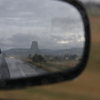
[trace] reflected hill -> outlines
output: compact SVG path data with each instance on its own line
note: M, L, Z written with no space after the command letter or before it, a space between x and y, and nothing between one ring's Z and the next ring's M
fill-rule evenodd
M73 48L67 49L57 50L43 49L39 49L38 44L38 42L37 41L33 41L31 47L29 48L14 48L7 50L4 51L5 55L10 56L17 56L26 57L30 55L33 56L36 54L42 55L57 56L73 55L81 56L83 52L83 48Z

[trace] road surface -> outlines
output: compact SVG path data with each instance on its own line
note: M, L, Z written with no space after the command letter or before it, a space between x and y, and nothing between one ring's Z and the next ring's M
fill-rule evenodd
M1 53L0 56L0 79L9 79L10 77L9 68L8 70L7 64L3 55Z
M25 63L25 62L20 60L13 57L2 57L1 61L4 65L5 63L5 66L0 65L0 71L1 69L0 73L5 76L6 75L6 78L14 78L12 79L16 78L20 78L27 77L36 76L47 73L47 72L42 69L40 69L37 67L30 64ZM3 68L5 68L5 70L4 72ZM4 74L5 71L5 75ZM3 78L2 76L1 78Z

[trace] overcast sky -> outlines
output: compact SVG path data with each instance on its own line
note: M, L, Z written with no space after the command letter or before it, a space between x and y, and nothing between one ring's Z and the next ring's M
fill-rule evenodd
M32 41L37 41L40 49L65 49L68 47L78 47L76 46L82 47L84 42L84 30L83 25L80 14L79 13L75 8L68 4L67 4L52 0L0 0L0 48L4 49L13 48L29 48L31 44Z

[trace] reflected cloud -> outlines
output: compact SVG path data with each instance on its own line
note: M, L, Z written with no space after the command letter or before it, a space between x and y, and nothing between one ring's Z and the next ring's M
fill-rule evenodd
M59 44L66 44L70 43L70 41L66 41L63 40L61 41L56 42Z
M61 48L65 49L67 44L68 48L71 44L71 47L81 43L76 43L79 42L84 42L84 30L82 21L79 12L73 7L71 5L52 0L42 0L44 1L38 0L24 0L24 3L23 0L8 0L10 1L4 0L0 0L0 24L0 37L3 39L0 39L0 43L1 43L0 47L6 49L10 47L24 47L28 48L28 47L32 41L37 41L40 43L41 47L42 48L61 49ZM63 46L59 46L59 44L61 45ZM74 18L73 16L74 14Z

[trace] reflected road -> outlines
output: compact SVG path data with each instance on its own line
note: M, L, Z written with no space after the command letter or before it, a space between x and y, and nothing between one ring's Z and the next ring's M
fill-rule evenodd
M18 78L27 77L36 76L47 73L47 72L42 69L38 68L37 67L30 64L28 64L21 60L17 59L13 57L4 57L2 56L0 60L0 63L2 63L0 66L0 71L1 69L0 74L1 75L0 79L4 78L2 79L7 78Z
M0 56L0 79L9 79L10 77L9 68L8 70L7 64L3 55L1 53Z

